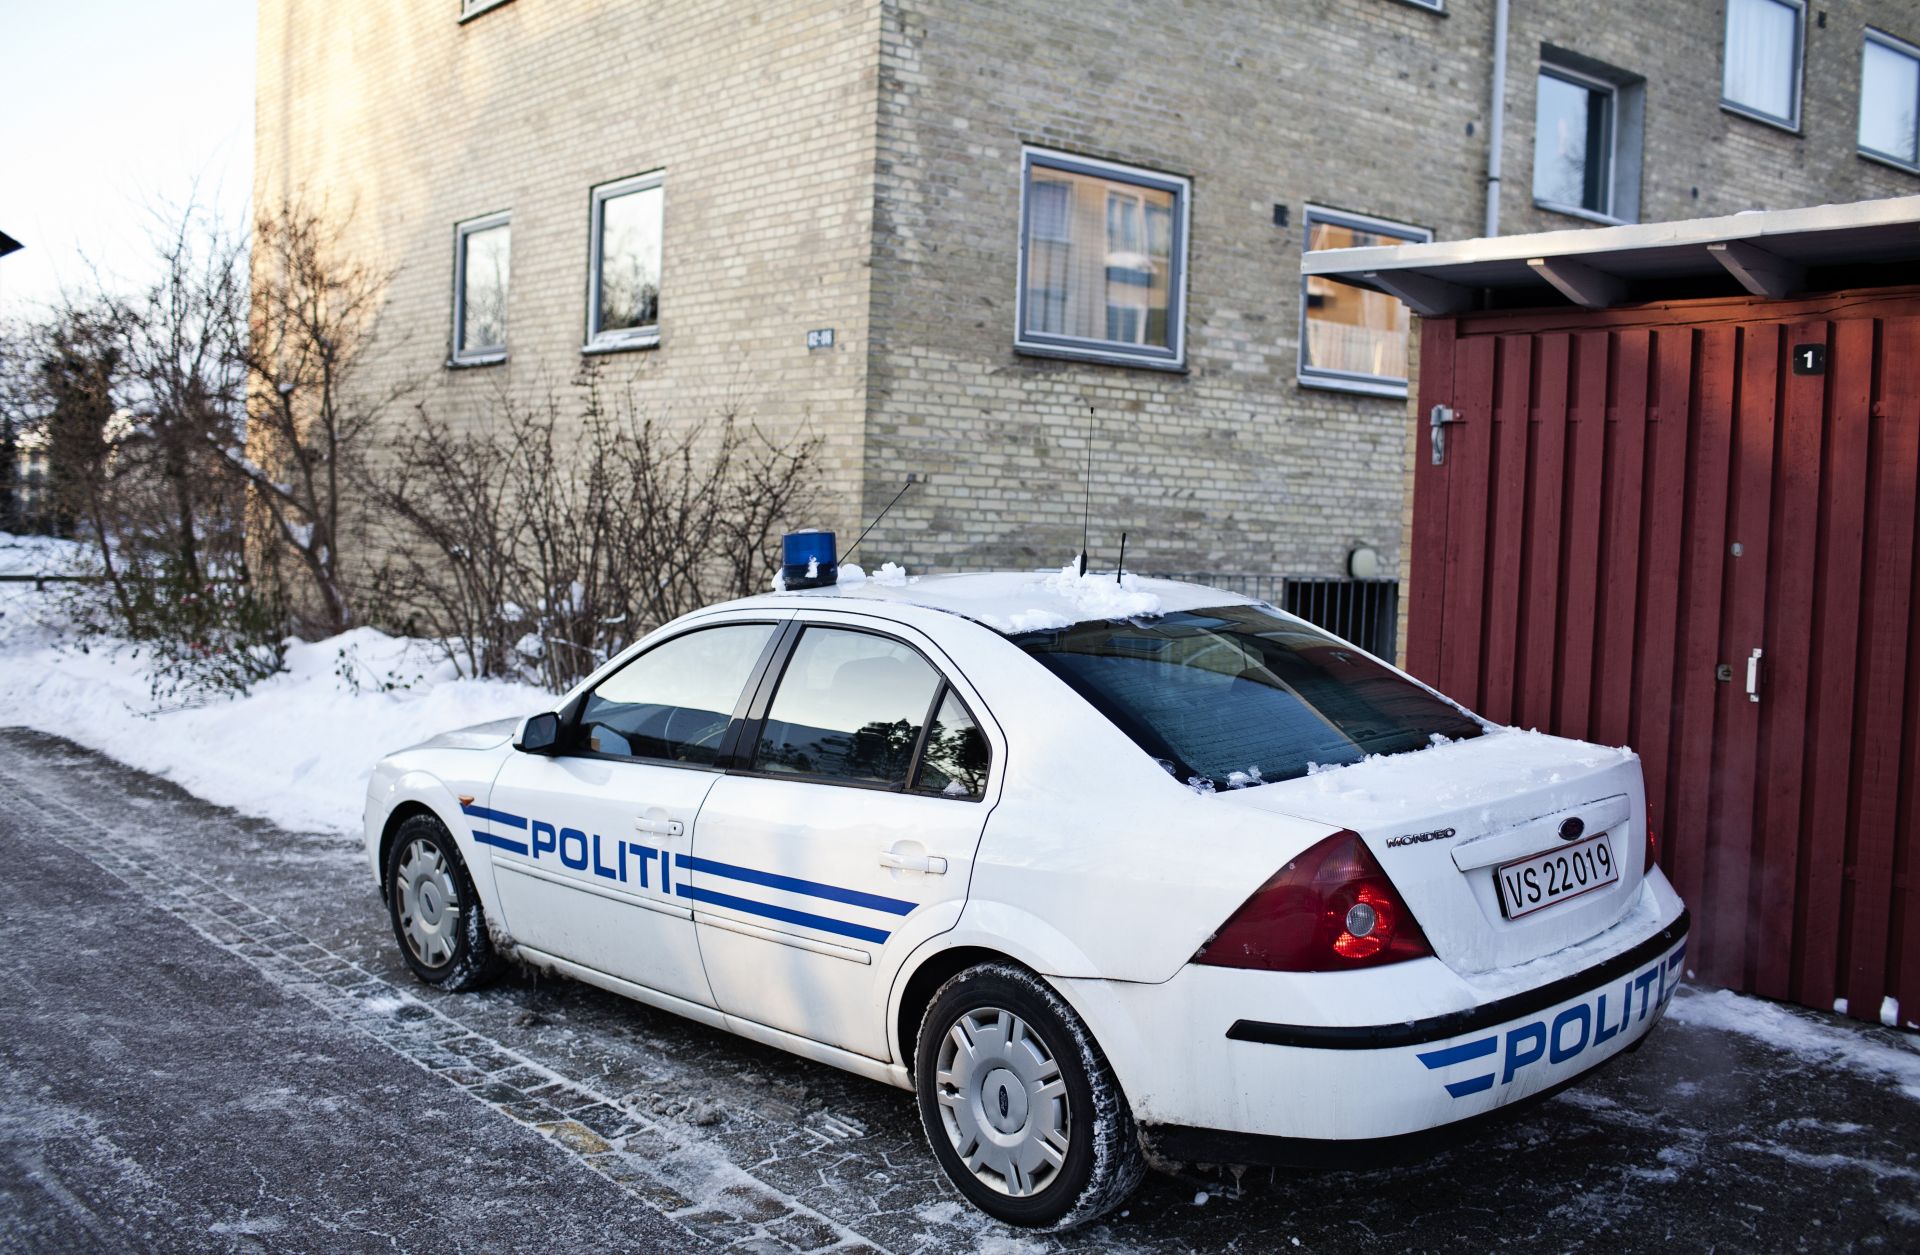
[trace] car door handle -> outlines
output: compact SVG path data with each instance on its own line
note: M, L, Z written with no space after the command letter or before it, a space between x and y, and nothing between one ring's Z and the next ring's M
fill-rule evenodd
M638 831L649 834L673 837L678 837L683 833L684 827L681 821L675 819L661 820L653 820L642 817L637 819L635 825Z
M892 869L911 871L943 876L948 870L948 862L944 857L900 854L890 851L883 851L879 856L880 865Z

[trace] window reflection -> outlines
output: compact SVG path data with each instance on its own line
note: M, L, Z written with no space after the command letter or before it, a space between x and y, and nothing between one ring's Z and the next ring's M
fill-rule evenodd
M459 350L465 354L499 350L505 347L506 309L510 260L510 226L503 224L465 233L461 240L463 292Z
M1556 206L1578 208L1603 215L1611 212L1612 91L1543 70L1538 77L1533 183L1534 199Z
M654 327L659 322L663 189L658 185L605 197L600 203L599 249L599 289L597 295L596 334Z
M938 681L936 673L914 650L896 641L864 633L809 627L803 634L785 670L763 726L753 764L757 770L895 787L904 787L915 747Z
M1302 346L1303 373L1329 372L1404 384L1408 374L1409 312L1397 298L1318 276L1306 276L1306 316ZM1309 210L1306 248L1312 250L1395 245L1426 240L1426 233L1394 234L1321 219Z
M1035 164L1031 169L1027 208L1027 272L1025 278L1025 332L1160 349L1171 349L1171 302L1177 194L1172 190Z
M915 791L953 798L979 799L983 794L991 754L986 739L963 702L950 689L943 698L935 721L928 731L926 745L914 784Z

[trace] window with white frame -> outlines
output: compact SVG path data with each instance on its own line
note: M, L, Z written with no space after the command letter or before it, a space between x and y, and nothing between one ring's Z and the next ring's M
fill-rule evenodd
M1023 155L1023 192L1016 316L1016 348L1029 353L1168 367L1183 363L1183 298L1189 184L1186 179L1091 159L1030 150Z
M1920 174L1920 48L1869 27L1863 44L1859 114L1858 145L1860 153Z
M507 307L510 264L510 227L508 214L501 213L456 224L452 361L457 364L478 364L503 360L506 355Z
M1789 129L1799 128L1804 0L1727 0L1722 103L1725 108Z
M590 289L586 348L591 351L650 346L658 343L663 231L663 174L656 172L596 187L593 191L590 228Z
M1303 277L1298 379L1302 385L1394 396L1407 395L1409 315L1406 306L1392 296L1312 275ZM1430 242L1432 231L1374 218L1307 206L1304 247L1308 251Z

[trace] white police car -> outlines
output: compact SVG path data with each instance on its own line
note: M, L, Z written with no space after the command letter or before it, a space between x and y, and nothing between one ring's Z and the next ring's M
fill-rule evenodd
M1562 1085L1641 1040L1677 987L1689 917L1654 861L1639 762L1631 753L1488 725L1375 658L1261 602L1193 584L1076 574L833 578L829 563L811 587L714 606L666 625L604 667L546 715L446 735L383 760L368 790L366 842L406 958L421 979L451 990L476 985L506 955L914 1092L935 1155L962 1193L988 1213L1015 1224L1071 1227L1116 1206L1140 1180L1146 1157L1227 1163L1362 1160Z

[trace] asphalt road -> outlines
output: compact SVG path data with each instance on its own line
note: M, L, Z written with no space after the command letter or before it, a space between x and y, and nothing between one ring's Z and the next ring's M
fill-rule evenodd
M1153 1178L1122 1215L1082 1233L1041 1240L986 1221L943 1183L920 1137L910 1096L568 982L518 975L481 994L448 997L415 984L400 961L356 843L338 836L292 834L220 809L52 737L0 731L0 1034L0 1247L9 1250L459 1250L1316 1251L1736 1249L1746 1251L1920 1249L1920 1105L1891 1085L1738 1037L1668 1022L1638 1054L1496 1131L1416 1166L1324 1174L1202 1172Z

